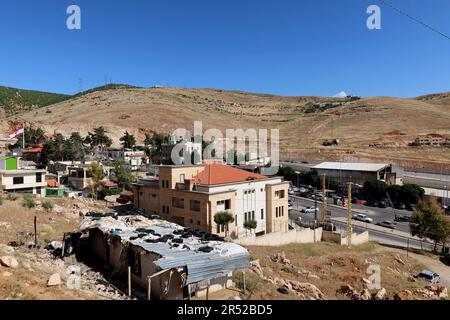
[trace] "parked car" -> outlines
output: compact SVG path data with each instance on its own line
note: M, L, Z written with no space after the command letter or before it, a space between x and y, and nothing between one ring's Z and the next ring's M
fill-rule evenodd
M373 207L378 207L378 202L376 201L371 200L367 200L366 202L366 206Z
M293 189L289 189L288 192L289 195L295 195L295 193Z
M353 215L353 219L356 220L369 223L373 223L373 219L364 214L355 214L357 215Z
M377 225L388 228L392 229L396 229L396 223L392 221L387 220L383 220L385 221L382 221L378 223L377 224Z
M307 208L304 208L300 211L303 213L312 213L319 212L319 208L309 207L305 207Z
M288 201L288 209L292 209L293 207L293 201L294 200L290 199Z
M404 210L406 209L406 207L404 203L399 202L394 204L395 209Z
M398 222L410 222L412 221L412 217L407 215L396 215L394 220Z
M422 279L433 284L435 284L439 283L440 279L440 276L436 273L429 270L424 270L419 273L418 278Z
M416 209L416 205L414 204L407 203L406 205L405 203L406 210L410 211L414 211Z
M379 202L378 203L378 207L381 208L387 208L387 205L385 201L381 201Z

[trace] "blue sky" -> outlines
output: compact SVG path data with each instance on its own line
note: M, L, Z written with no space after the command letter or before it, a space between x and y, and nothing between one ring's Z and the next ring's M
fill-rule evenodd
M421 26L374 0L153 0L104 1L80 0L0 0L0 85L64 93L77 93L81 78L83 90L105 84L105 77L115 83L126 83L140 86L163 85L182 87L202 87L230 89L286 95L333 95L342 90L351 94L364 96L387 95L410 97L428 93L450 91L450 41ZM450 35L450 0L385 0ZM71 3L81 6L82 30L67 30L66 25L66 9ZM367 8L371 4L379 4L382 10L382 30L367 30Z

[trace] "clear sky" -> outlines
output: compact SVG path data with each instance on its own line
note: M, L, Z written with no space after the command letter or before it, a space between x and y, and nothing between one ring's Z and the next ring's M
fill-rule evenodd
M0 85L64 93L77 93L81 78L83 90L105 84L105 77L115 83L126 83L140 86L165 85L181 87L201 87L230 89L287 95L314 95L331 96L342 90L350 94L365 96L384 95L410 97L428 93L450 91L450 41L403 16L376 0L119 0L0 0ZM450 0L385 0L445 33L450 35ZM367 8L371 3L380 5L382 12L382 30L367 30ZM81 30L66 29L67 8L72 3L81 7Z

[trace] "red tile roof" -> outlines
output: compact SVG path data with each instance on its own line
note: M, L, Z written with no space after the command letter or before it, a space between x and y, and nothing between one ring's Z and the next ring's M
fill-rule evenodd
M47 186L53 188L55 188L59 186L59 184L56 180L52 179L49 179L51 180L47 180Z
M260 180L265 179L268 177L259 174L253 173L226 165L222 164L213 163L211 164L205 164L203 171L200 172L191 179L192 183L197 183L207 185L225 184L229 183L240 182L251 180Z

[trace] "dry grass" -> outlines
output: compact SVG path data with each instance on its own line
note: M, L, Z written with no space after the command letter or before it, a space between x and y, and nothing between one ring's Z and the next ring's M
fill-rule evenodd
M294 244L278 247L249 247L250 252L259 257L265 276L277 277L288 280L312 283L322 291L328 299L347 299L346 297L336 292L342 285L350 285L359 290L364 289L363 278L368 278L366 271L369 264L377 264L381 266L381 284L387 291L388 297L392 298L394 294L404 289L408 289L425 286L421 283L408 281L408 277L420 271L424 266L413 259L407 259L405 254L387 251L375 243L369 243L349 249L345 247L329 243L304 244ZM264 281L254 273L248 272L246 280L251 290L250 299L299 299L295 294L284 295L276 291L278 286ZM293 268L287 268L280 263L271 260L270 256L283 251L287 259L291 261ZM320 278L308 276L297 271L309 271ZM239 282L242 277L240 274L235 274L235 279ZM397 259L398 256L405 264L399 263Z
M448 124L450 120L449 103L446 95L435 96L431 99L403 99L387 97L375 97L353 102L321 97L287 97L208 89L156 88L158 89L125 89L97 92L51 106L51 113L47 113L44 109L32 111L11 119L12 123L16 120L26 120L41 126L52 132L56 130L69 135L72 131L80 131L85 134L97 126L105 126L118 145L119 138L125 130L134 133L139 139L143 139L145 133L157 132L170 133L177 128L193 129L194 121L203 120L204 129L217 128L223 131L227 128L280 128L281 149L285 155L300 158L340 160L354 159L389 160L401 164L406 161L410 161L434 167L437 159L442 165L450 166L450 152L446 149L438 149L430 154L419 149L398 148L411 141L419 134L433 133L450 134L450 128ZM322 148L322 141L330 138L338 138L341 142L339 148ZM380 142L396 142L396 148L368 148L369 144ZM313 113L306 112L314 104L318 105L333 104L332 108ZM402 135L391 135L397 131Z

